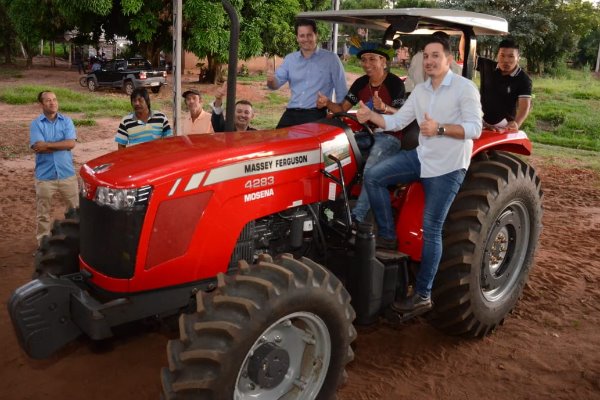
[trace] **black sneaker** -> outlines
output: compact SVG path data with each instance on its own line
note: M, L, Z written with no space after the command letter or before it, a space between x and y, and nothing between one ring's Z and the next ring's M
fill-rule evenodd
M378 236L377 238L376 236L376 248L390 250L396 250L397 248L397 240L395 239L389 239Z
M402 299L404 300L394 302L391 307L396 311L403 313L413 312L419 310L424 312L430 310L432 306L431 298L424 298L416 292L413 296Z

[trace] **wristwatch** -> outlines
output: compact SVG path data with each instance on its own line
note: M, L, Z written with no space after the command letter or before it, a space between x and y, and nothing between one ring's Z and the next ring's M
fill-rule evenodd
M446 129L443 125L439 124L437 130L437 134L438 136L442 136L445 135L446 131Z

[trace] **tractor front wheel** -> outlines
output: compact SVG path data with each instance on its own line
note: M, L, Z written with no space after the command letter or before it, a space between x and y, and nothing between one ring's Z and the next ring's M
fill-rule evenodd
M41 241L40 247L35 257L34 264L35 268L33 278L50 274L57 276L78 272L79 270L79 255L80 243L79 218L78 209L71 208L65 215L65 219L55 221L51 230L51 234L43 237Z
M345 374L345 365L354 358L350 345L356 335L352 322L355 315L350 305L350 297L340 281L323 267L306 258L296 260L288 254L274 260L269 256L262 256L257 265L250 266L244 262L240 262L240 272L235 276L218 275L217 289L209 293L200 292L197 296L197 313L180 315L180 338L169 342L167 348L169 368L163 368L162 375L163 394L166 399L185 399L208 398L215 400L224 399L332 399Z
M482 337L494 330L514 307L525 286L541 230L542 206L542 194L540 180L532 167L513 154L502 152L489 152L473 160L467 175L447 217L444 229L444 250L432 295L436 306L430 320L434 326L449 334L473 337Z

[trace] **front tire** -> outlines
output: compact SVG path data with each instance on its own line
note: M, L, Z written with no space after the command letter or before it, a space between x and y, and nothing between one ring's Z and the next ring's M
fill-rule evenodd
M249 266L244 262L240 262L240 272L235 276L218 275L218 289L210 293L201 292L197 296L197 313L180 315L180 338L169 342L167 348L169 368L163 368L162 375L163 394L166 399L210 399L214 400L249 399L329 399L334 397L338 386L342 383L346 364L354 358L350 345L357 334L351 322L356 317L350 305L350 297L340 281L326 269L306 258L297 261L287 254L275 260L263 255L256 266Z
M80 232L79 227L80 223L78 209L71 208L65 215L65 219L54 221L51 234L43 237L41 241L40 248L35 257L33 278L49 275L59 276L72 273L79 272L79 266Z
M157 86L159 87L152 87L151 89L152 93L157 94L160 92L161 88L161 86Z
M97 89L97 85L96 81L92 78L89 78L87 81L87 86L89 91L92 92L96 91Z
M124 84L123 89L125 93L129 96L132 94L135 88L134 85L132 81L126 81Z
M473 160L464 182L452 206L445 223L443 256L433 289L433 300L436 306L430 320L434 326L449 334L473 337L482 337L493 331L514 307L524 288L541 231L542 205L542 193L540 180L533 168L513 154L502 152L490 152L487 156Z

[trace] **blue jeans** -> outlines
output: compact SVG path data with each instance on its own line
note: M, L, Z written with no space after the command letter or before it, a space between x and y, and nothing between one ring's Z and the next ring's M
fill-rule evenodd
M363 174L365 174L368 170L381 161L397 153L401 150L401 143L399 139L389 134L381 132L374 133L374 141L373 145L370 149L366 149L371 141L368 137L357 137L357 143L361 151L362 156L366 158ZM360 222L364 221L370 208L369 198L364 186L352 211L353 218Z
M364 186L367 190L378 227L379 236L388 239L396 239L395 228L390 199L390 194L387 187L394 184L420 181L423 186L425 198L423 221L423 244L421 258L421 264L416 281L416 292L424 297L430 297L432 284L440 262L442 253L442 228L450 207L464 179L466 172L463 168L441 176L426 178L420 178L421 166L416 150L402 151L373 166L365 175Z

